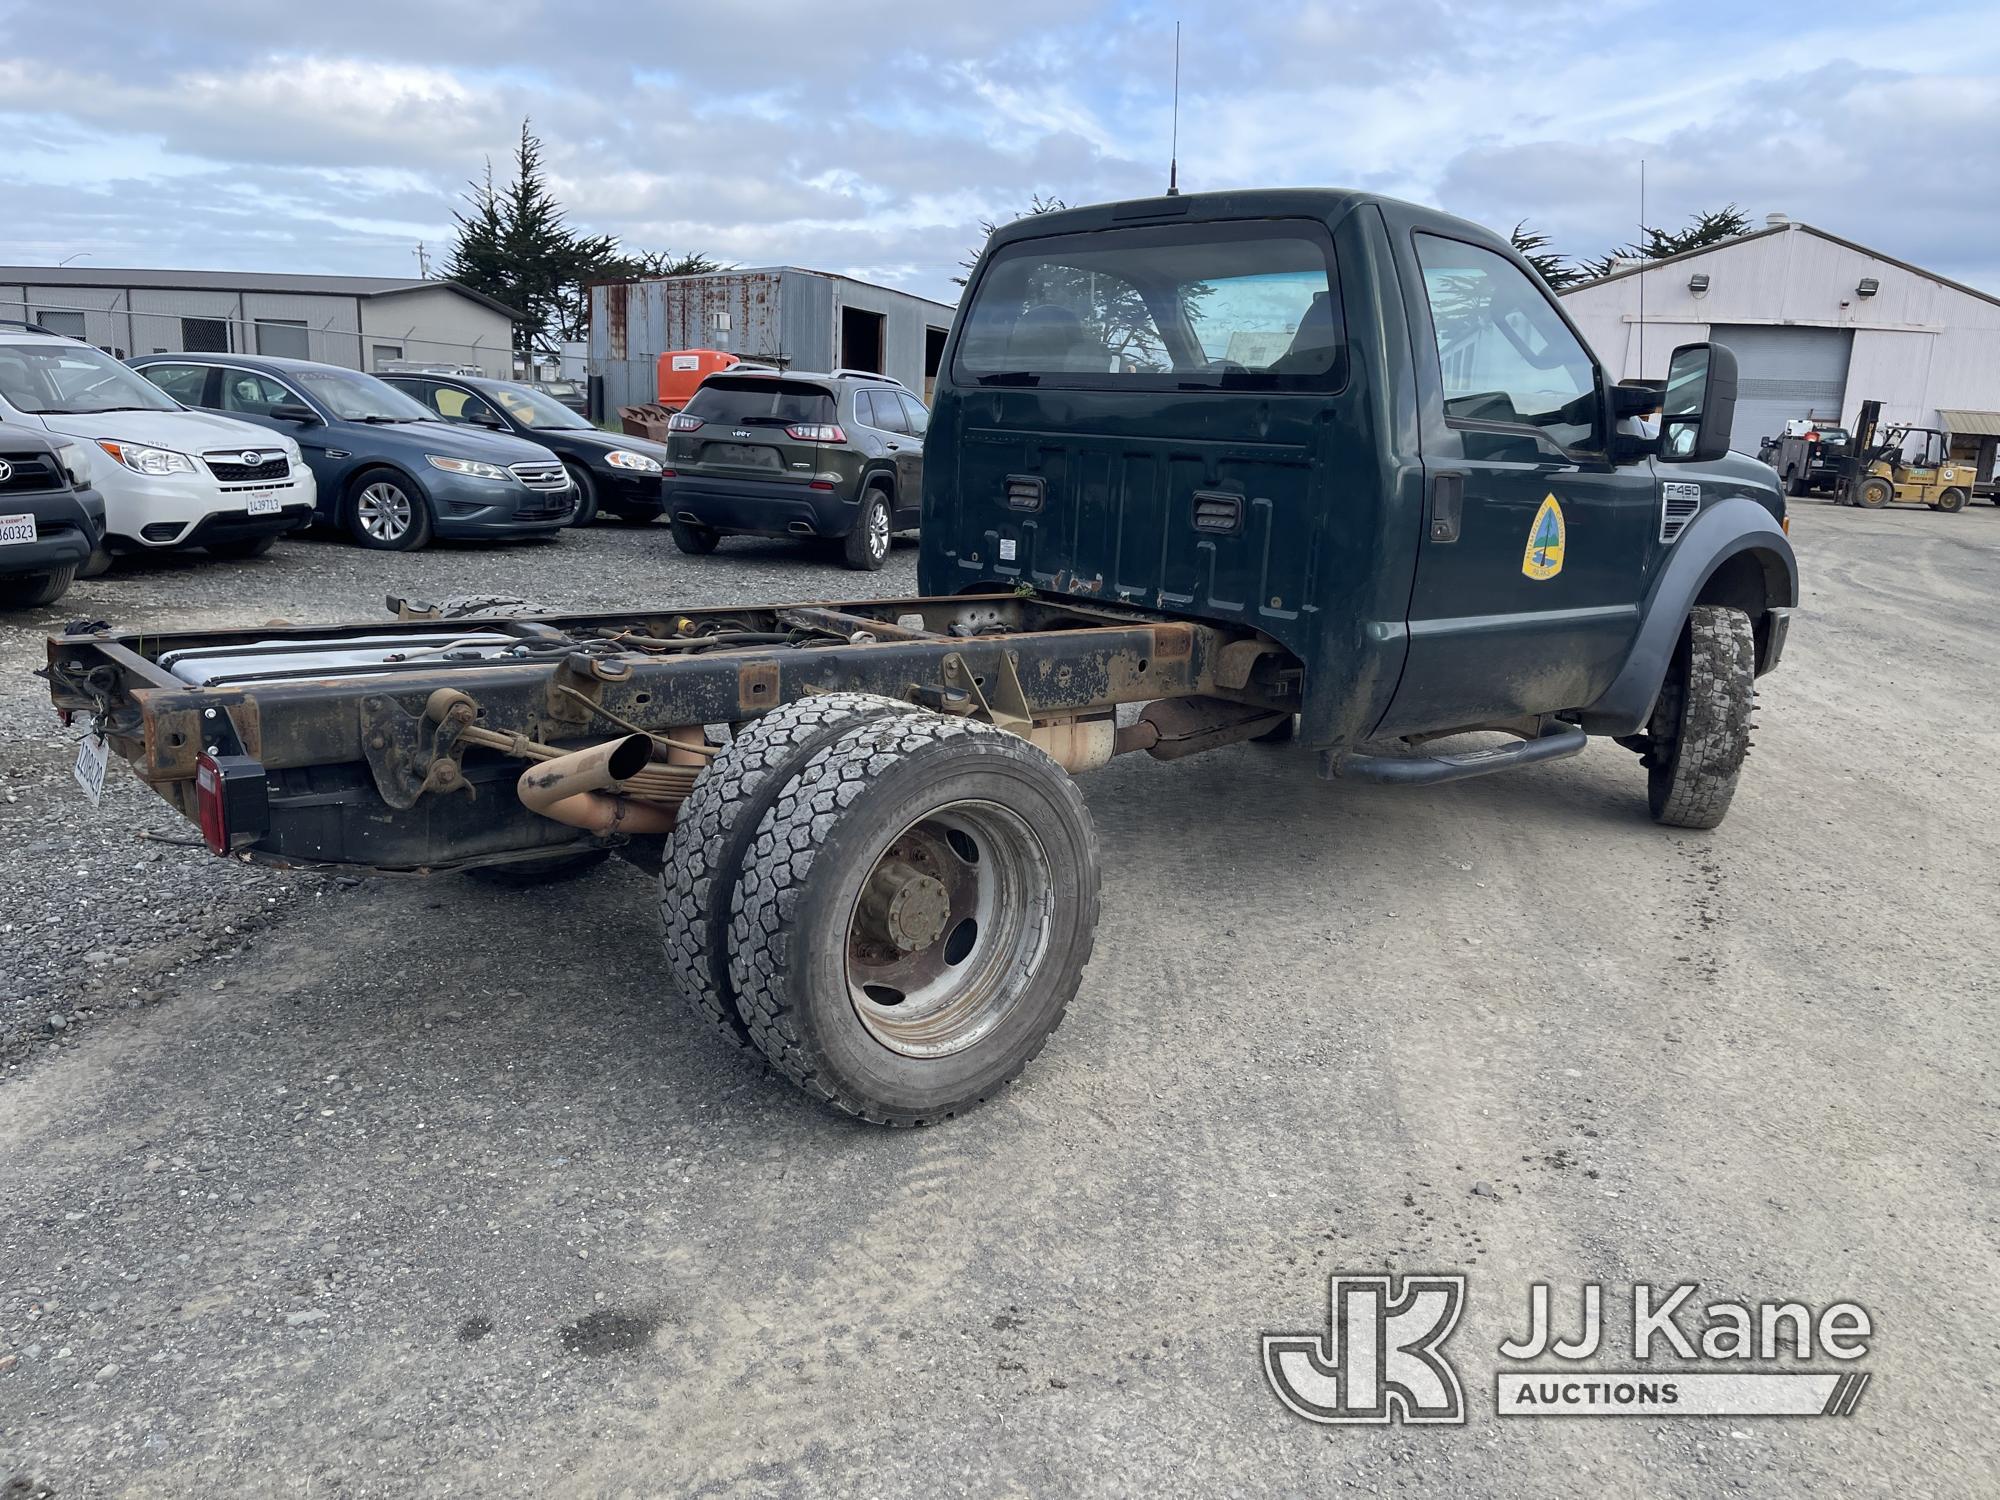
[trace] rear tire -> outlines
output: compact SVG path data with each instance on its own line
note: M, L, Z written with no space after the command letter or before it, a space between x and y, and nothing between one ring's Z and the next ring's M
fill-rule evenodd
M843 553L845 565L852 571L879 571L888 558L891 538L889 497L881 488L864 489L853 527L845 539Z
M715 551L719 538L717 532L676 519L670 523L675 546L683 553L692 556L703 556Z
M1969 499L1966 489L1953 487L1942 492L1939 497L1938 508L1947 513L1956 513L1964 509Z
M746 853L762 818L789 781L819 751L856 725L890 715L919 712L915 704L858 692L835 692L798 699L746 725L705 769L682 804L666 848L659 892L669 970L676 986L690 1004L740 1047L751 1046L750 1031L739 1009L728 958L731 904Z
M801 1088L851 1115L889 1126L916 1126L945 1119L990 1097L1017 1077L1060 1023L1090 955L1098 913L1099 868L1092 821L1073 782L1046 754L1024 740L978 722L922 712L857 726L818 753L780 792L747 852L731 910L731 973L752 1039L773 1065Z
M1712 830L1726 815L1749 747L1755 703L1755 642L1750 617L1739 609L1698 605L1691 613L1649 726L1651 744L1644 759L1649 773L1649 809L1655 822L1674 827Z
M77 565L71 564L43 572L6 576L0 576L0 609L24 609L45 607L56 602L67 592L77 574Z
M235 560L247 560L265 555L271 551L277 539L275 532L261 536L243 538L205 544L204 550L216 557Z

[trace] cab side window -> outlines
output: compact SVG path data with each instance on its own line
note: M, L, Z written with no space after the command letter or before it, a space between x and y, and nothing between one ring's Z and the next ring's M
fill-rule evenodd
M267 417L276 406L299 404L298 399L282 385L266 377L247 370L225 367L220 370L220 407L223 411Z
M906 434L910 431L895 391L879 389L861 393L858 399L870 402L873 415L867 420L869 425L880 431L898 434Z
M922 436L927 432L929 416L927 410L920 401L913 396L906 393L900 393L898 399L903 407L908 429L913 435Z
M204 405L204 392L210 368L202 365L162 364L146 367L141 373L155 385L186 406L197 407Z
M464 389L443 385L430 386L428 404L432 405L446 421L461 424L486 424L506 426L499 415L480 397Z
M1416 244L1432 315L1448 422L1535 428L1563 449L1601 448L1601 407L1594 360L1552 307L1543 291L1513 263L1491 250L1434 235L1417 234Z

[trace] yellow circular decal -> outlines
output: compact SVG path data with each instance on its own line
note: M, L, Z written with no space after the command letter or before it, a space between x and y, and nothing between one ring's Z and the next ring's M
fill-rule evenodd
M1562 509L1552 493L1546 496L1536 515L1523 558L1522 571L1526 577L1536 581L1551 579L1562 571L1566 538L1566 528Z

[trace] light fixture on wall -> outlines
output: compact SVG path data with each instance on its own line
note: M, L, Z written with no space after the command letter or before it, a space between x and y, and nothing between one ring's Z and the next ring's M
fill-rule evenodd
M1860 280L1856 289L1857 295L1862 298L1868 298L1876 295L1879 290L1879 279L1872 277L1867 277Z
M1708 291L1710 284L1710 278L1707 273L1697 272L1690 276L1688 283L1688 290L1697 297L1704 295Z

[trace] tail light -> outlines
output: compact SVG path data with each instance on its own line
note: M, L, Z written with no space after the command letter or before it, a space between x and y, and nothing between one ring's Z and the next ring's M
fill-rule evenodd
M196 763L197 819L205 845L215 855L225 855L256 842L269 828L268 785L263 766L251 756L202 754Z
M842 427L836 424L794 424L787 426L785 430L788 436L797 441L821 443L846 444L847 437Z
M684 413L674 413L668 418L667 427L668 432L695 432L703 426L702 420Z

